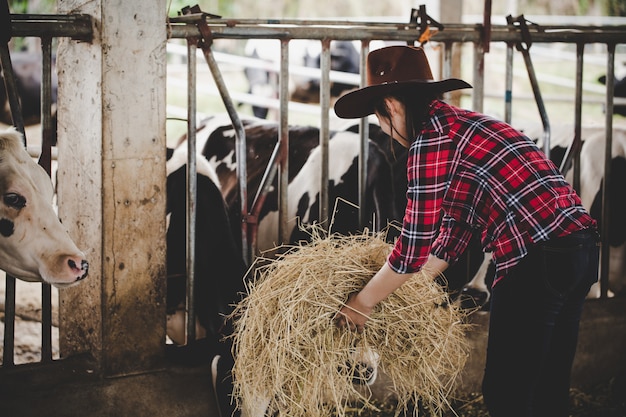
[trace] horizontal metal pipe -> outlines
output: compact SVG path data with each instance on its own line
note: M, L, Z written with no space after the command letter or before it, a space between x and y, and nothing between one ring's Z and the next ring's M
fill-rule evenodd
M254 25L245 21L213 19L207 21L214 38L248 39L252 38L297 39L312 39L321 40L327 38L338 40L390 39L402 41L415 41L419 36L419 29L406 24L398 23L376 24L354 23L350 24L341 22L341 25L333 26L331 22L298 22L298 26L286 27L282 24ZM533 42L540 43L546 42L585 43L626 43L626 26L534 26L530 25L529 29ZM444 30L436 32L430 40L436 42L480 42L482 34L482 24L446 24ZM491 25L491 42L523 42L520 32L511 32L506 25ZM170 18L169 33L172 38L181 38L199 36L196 25L177 23Z
M11 14L12 37L37 37L43 35L51 37L69 37L73 39L86 41L90 42L93 37L93 27L92 16L85 14L59 15L55 15Z

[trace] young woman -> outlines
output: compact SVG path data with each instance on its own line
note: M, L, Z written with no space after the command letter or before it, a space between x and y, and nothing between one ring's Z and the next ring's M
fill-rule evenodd
M485 115L451 106L438 99L443 92L472 87L459 79L434 80L424 50L408 46L393 46L372 51L367 58L368 85L343 96L335 103L335 113L342 118L361 118L375 113L384 132L409 149L407 203L401 234L385 264L359 292L351 296L336 316L337 325L361 332L376 305L403 284L412 274L424 268L440 274L464 252L472 235L479 234L484 251L492 252L496 273L492 290L488 345L483 390L486 406L493 417L537 416L568 417L570 375L576 347L580 316L586 294L597 278L599 250L596 223L582 206L579 197L554 165L533 142L511 126Z

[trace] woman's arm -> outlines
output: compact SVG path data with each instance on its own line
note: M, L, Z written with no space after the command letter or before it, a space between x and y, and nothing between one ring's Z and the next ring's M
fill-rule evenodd
M352 330L362 331L374 307L381 301L385 299L411 277L412 274L400 274L393 271L386 261L381 268L365 286L362 290L357 293L350 295L345 305L343 306L335 317L336 324L340 327L348 327ZM427 261L422 268L430 276L435 277L443 273L448 268L448 263L432 255L430 255Z

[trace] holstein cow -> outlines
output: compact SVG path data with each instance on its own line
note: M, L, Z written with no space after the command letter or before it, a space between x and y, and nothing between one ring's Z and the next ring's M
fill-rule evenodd
M41 166L35 163L26 151L21 136L15 129L11 128L0 134L0 269L24 281L46 282L60 288L71 286L86 277L88 272L88 263L83 253L76 246L59 220L52 204L53 196L53 187L50 178Z
M386 135L377 124L370 123L369 128L369 150L367 171L365 212L369 230L380 230L390 223L401 224L406 204L407 179L406 174L406 150ZM288 244L310 239L310 235L299 226L319 223L320 162L319 129L308 126L289 126L288 215L290 238ZM357 190L358 184L357 174L359 145L358 124L347 124L344 128L330 133L329 150L329 213L332 223L330 230L335 233L344 234L360 232L356 206L358 202ZM240 235L240 207L235 158L235 132L228 117L224 115L217 115L202 121L197 132L197 147L217 172L223 195L229 208L234 237ZM250 202L256 193L278 138L278 124L255 118L244 118L242 122L246 133L247 153L248 193ZM276 182L258 215L258 250L263 251L273 248L278 242L278 207ZM468 272L477 270L482 260L482 252L465 254L446 274L448 290L454 295L468 280ZM391 226L387 234L390 241L398 235L399 230Z
M623 191L623 184L626 179L626 128L615 127L613 131L610 187L608 191L610 200L609 219L610 223L608 241L610 245L609 270L609 294L623 295L626 289L626 219L623 215L626 211L626 195ZM601 229L604 164L604 157L606 138L604 126L589 126L582 128L581 133L583 140L580 156L580 195L583 205L598 222ZM492 275L489 255L487 254L483 264L472 280L463 289L464 299L470 304L482 305L488 302ZM552 134L550 157L559 166L573 135L573 128L561 125L561 131ZM595 284L590 291L588 298L597 298L600 294L599 284ZM566 171L566 179L573 185L573 168ZM535 129L523 129L530 138L535 137Z
M311 126L289 126L289 169L288 178L289 210L288 214L291 243L311 237L297 225L319 223L320 163L319 129ZM329 210L331 218L322 221L334 221L330 231L343 234L358 232L358 208L357 171L359 147L358 133L346 130L331 132L329 144ZM197 132L197 146L217 172L224 197L230 209L232 223L238 227L240 218L235 155L235 142L234 131L227 116L220 115L203 120ZM383 227L390 221L400 221L404 207L396 207L393 166L379 144L370 139L369 144L367 189L365 207L372 231L375 223ZM255 118L244 118L242 122L245 128L248 158L247 163L249 200L255 195L278 139L278 124ZM269 249L277 245L277 185L273 186L267 197L259 215L258 244L259 250Z
M168 351L172 360L187 363L195 363L210 360L214 354L223 353L225 347L219 340L230 331L224 317L229 314L233 304L238 302L245 289L243 279L247 269L240 251L233 237L225 204L218 186L218 179L206 160L200 154L197 159L197 181L196 220L194 305L196 313L196 333L197 341L191 341L184 347L169 346ZM167 214L168 218L167 243L167 334L176 345L185 345L185 319L184 312L187 289L186 256L186 189L186 177L187 149L186 144L174 150L168 150L167 173Z

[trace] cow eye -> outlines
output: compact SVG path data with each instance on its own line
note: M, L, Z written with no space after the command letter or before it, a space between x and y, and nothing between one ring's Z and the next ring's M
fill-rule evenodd
M25 197L19 194L13 193L8 193L3 196L4 203L11 207L18 209L22 208L26 205L26 201Z

